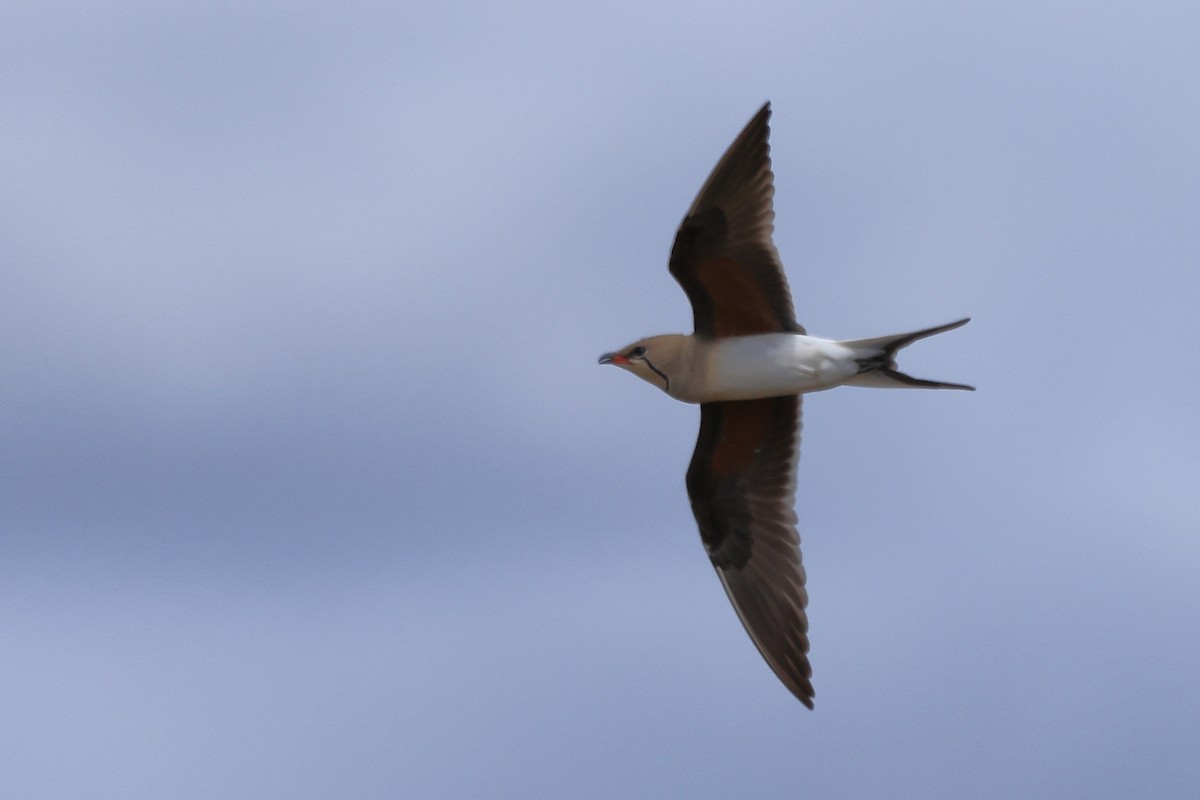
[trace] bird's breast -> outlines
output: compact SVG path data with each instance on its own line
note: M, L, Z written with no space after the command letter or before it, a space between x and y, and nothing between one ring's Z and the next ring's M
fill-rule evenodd
M752 399L817 391L843 384L859 372L853 351L839 342L798 334L780 333L718 339L709 343L705 369L698 393L700 402L727 400Z

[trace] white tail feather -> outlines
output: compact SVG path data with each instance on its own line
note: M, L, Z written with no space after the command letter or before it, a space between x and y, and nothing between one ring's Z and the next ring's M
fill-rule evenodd
M971 320L966 318L949 324L907 333L866 339L844 341L840 343L862 354L858 359L861 372L846 382L850 385L881 388L931 388L968 390L973 392L974 386L914 378L896 369L895 357L898 351L918 340L961 327Z

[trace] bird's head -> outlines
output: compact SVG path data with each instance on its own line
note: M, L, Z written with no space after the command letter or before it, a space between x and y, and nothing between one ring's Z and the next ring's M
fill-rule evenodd
M599 364L611 364L619 367L654 385L669 394L672 388L672 374L682 381L682 366L684 343L689 337L674 334L651 337L639 340L617 351L602 355L599 359Z

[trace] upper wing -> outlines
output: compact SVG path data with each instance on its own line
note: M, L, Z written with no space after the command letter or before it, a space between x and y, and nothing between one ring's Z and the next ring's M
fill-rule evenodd
M720 337L779 332L805 332L795 321L790 291L773 240L773 178L768 146L770 103L764 105L721 158L688 211L676 235L669 263L670 272L683 287L693 308L695 331L700 336Z
M787 396L756 400L703 403L699 437L687 477L689 496L705 547L744 627L775 674L800 701L812 709L814 693L808 656L805 578L793 508L800 428L801 396Z

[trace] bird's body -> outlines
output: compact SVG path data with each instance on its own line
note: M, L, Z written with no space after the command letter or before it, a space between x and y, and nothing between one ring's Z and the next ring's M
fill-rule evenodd
M683 287L693 307L695 333L654 336L600 357L600 363L618 365L681 401L702 405L700 431L686 480L689 497L705 548L739 617L757 648L782 682L805 706L813 707L805 582L793 507L802 395L843 385L968 389L965 385L915 379L895 369L895 353L917 340L962 326L967 320L892 336L840 341L810 336L794 319L790 291L773 243L773 180L767 146L769 103L760 110L726 152L702 188L680 226L671 255L670 271Z
M857 354L853 348L836 341L801 334L773 333L714 340L708 359L707 385L698 402L755 399L812 392L832 388L848 381L858 373Z
M633 372L678 400L690 403L757 399L814 392L849 384L879 385L873 363L887 354L877 340L839 341L795 333L768 333L715 339L678 334L655 337L636 343L656 354L641 356L647 368ZM914 385L895 380L895 386ZM617 358L620 354L609 354L608 358Z

